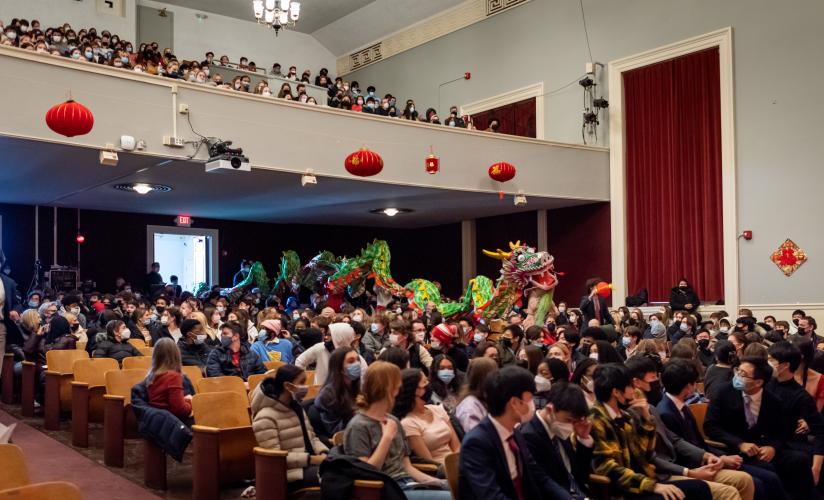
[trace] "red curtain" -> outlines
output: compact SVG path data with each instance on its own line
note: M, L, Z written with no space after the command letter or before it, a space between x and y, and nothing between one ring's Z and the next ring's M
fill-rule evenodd
M498 118L500 125L498 133L536 138L536 102L535 97L472 115L472 122L477 130L486 130L492 118Z
M623 73L626 138L626 204L628 293L633 294L640 288L648 288L650 301L668 301L671 288L685 277L703 300L716 301L723 298L724 285L723 274L721 148L719 52L714 48Z

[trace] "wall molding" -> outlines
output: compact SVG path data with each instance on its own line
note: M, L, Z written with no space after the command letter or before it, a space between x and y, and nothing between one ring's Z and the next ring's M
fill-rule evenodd
M468 0L453 7L377 40L372 41L336 59L337 76L342 76L421 45L491 17L505 12L513 8L527 4L530 0Z
M545 111L544 106L544 85L542 81L534 84L497 95L469 103L460 105L461 115L472 115L492 109L529 99L534 97L536 100L536 139L543 141L545 124L544 115Z
M733 51L733 32L731 26L722 29L609 62L608 68L610 96L609 118L610 122L610 183L611 215L612 273L616 305L623 305L627 292L625 152L624 91L622 73L652 64L718 46L720 70L722 188L724 270L724 292L727 311L737 311L740 291L738 247L734 96Z

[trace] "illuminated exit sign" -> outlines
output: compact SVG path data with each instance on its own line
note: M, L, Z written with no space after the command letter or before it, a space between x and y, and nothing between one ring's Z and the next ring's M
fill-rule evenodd
M179 215L175 220L176 225L182 227L190 227L192 223L192 220L191 216L187 215Z

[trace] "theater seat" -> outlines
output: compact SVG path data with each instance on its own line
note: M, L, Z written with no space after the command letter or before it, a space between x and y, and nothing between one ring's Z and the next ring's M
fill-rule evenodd
M287 486L287 466L286 459L288 452L279 450L255 447L253 451L255 460L256 497L261 499L270 498L275 499L286 498L295 499L310 495L318 496L321 487L308 487L289 493ZM322 461L324 457L312 457L313 463Z
M104 396L104 464L111 467L123 467L124 459L124 439L139 437L137 431L137 421L131 407L131 388L146 378L146 372L142 370L130 369L106 372L105 379L106 392Z
M0 468L0 490L11 488L15 488L29 484L29 477L27 468L22 450L19 446L12 444L0 444L0 464L3 464Z
M610 479L606 476L595 474L590 474L589 479L589 484L593 499L594 498L605 500L610 500L611 497L610 492Z
M129 338L127 342L136 348L140 349L146 347L146 344L144 340L140 338Z
M274 377L276 373L276 370L270 370L263 374L256 374L250 375L248 379L249 391L249 397L251 401L252 394L257 387L265 378L270 377ZM310 399L308 395L303 399Z
M73 349L75 350L51 350L46 353L47 369L45 373L44 418L44 427L49 430L59 430L60 413L71 409L72 397L71 383L73 379L73 364L75 360L89 358L88 353L84 350Z
M12 489L0 490L0 500L41 500L48 499L71 500L83 500L83 495L77 486L71 483L59 481L61 482L49 482L33 484Z
M72 391L72 445L80 447L88 447L89 422L103 422L103 413L106 373L112 371L119 371L117 360L110 358L77 359L73 365L74 379L71 383Z
M129 356L131 357L124 358L122 364L122 369L141 369L147 372L151 367L152 358L145 356Z
M710 446L723 450L727 448L725 444L717 441L709 440L704 433L704 423L708 407L708 403L696 403L688 406L695 419L697 425L706 443Z
M446 455L444 461L444 467L446 479L448 483L453 500L458 500L459 470L459 463L460 453L451 453Z
M182 372L190 381L195 389L197 388L198 381L204 378L203 373L200 367L196 366L182 366Z
M267 370L276 370L287 363L280 361L273 360L271 361L266 361L263 363Z
M203 378L197 382L196 390L198 394L221 392L233 392L242 395L246 402L247 409L250 403L246 384L241 378L233 376L223 376L221 377L209 377Z
M247 395L236 392L200 392L199 386L199 393L193 397L192 404L195 425L192 427L194 448L193 467L193 498L208 500L218 499L220 495L220 485L254 478L254 457L253 450L257 444L251 424L248 408L249 401ZM210 379L206 378L200 381L199 385Z
M142 347L137 347L138 351L145 357L151 358L153 354L153 348L144 346Z

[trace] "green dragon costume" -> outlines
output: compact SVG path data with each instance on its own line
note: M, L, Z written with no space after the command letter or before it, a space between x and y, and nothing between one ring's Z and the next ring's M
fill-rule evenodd
M352 298L363 294L368 280L373 279L376 293L385 300L392 296L407 298L411 308L422 310L431 302L446 319L469 314L476 319L488 320L505 317L515 305L522 306L525 293L527 298L527 317L523 323L526 327L534 324L543 325L550 311L554 309L553 297L558 281L554 268L554 258L548 253L519 243L510 243L510 251L483 252L488 256L503 261L500 276L495 282L484 276L478 276L470 280L460 300L456 302L443 302L439 289L433 282L423 279L415 279L402 287L392 277L390 269L391 254L387 242L375 239L357 257L336 259L331 252L323 251L301 268L297 253L291 250L283 252L277 277L272 291L277 294L294 293L302 286L315 291L326 289L333 294L343 294L346 290ZM269 293L269 281L261 263L255 262L246 278L235 287L221 290L230 300L240 298L254 283L264 295ZM208 291L208 287L202 283L196 296Z

